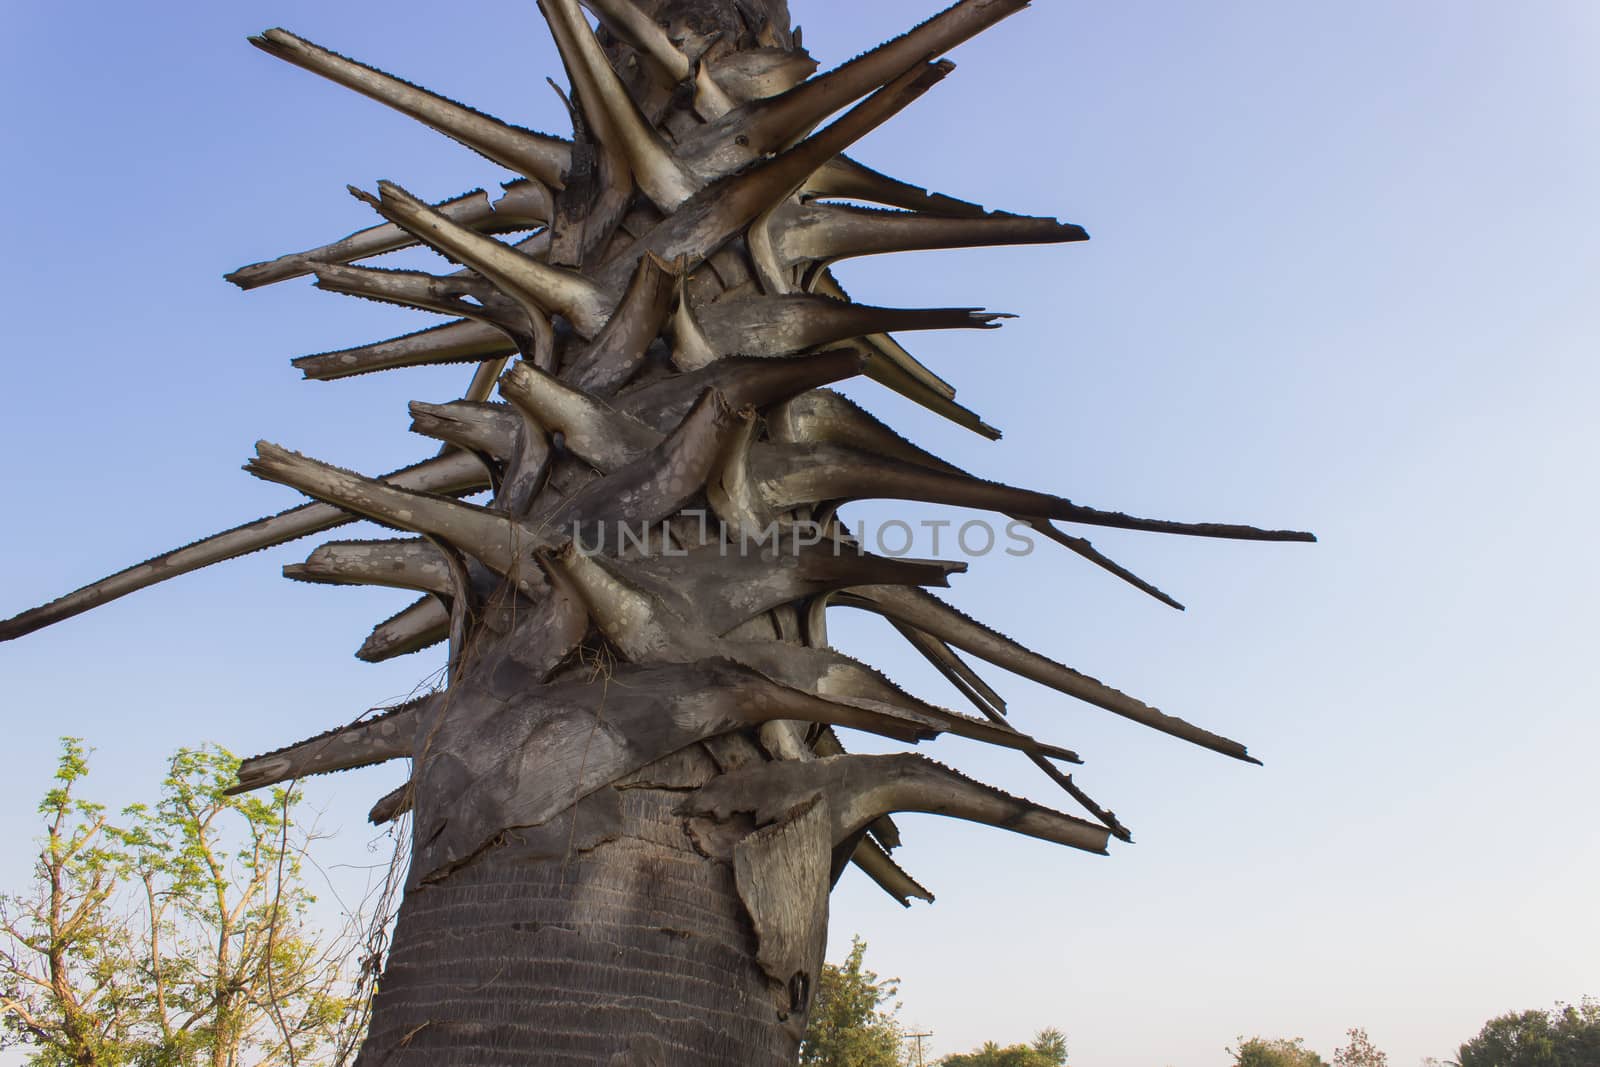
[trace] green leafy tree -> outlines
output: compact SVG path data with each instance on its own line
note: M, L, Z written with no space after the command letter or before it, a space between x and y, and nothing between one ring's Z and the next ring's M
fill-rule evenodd
M1547 1012L1539 1009L1505 1014L1488 1021L1477 1036L1462 1045L1458 1054L1458 1063L1463 1067L1556 1067L1555 1041Z
M28 1047L31 1067L228 1067L329 1062L353 1045L360 1004L349 995L343 939L317 937L306 920L313 899L301 876L306 841L292 826L292 793L280 789L268 797L231 798L238 760L221 748L182 749L173 759L154 805L130 805L115 826L102 807L74 795L89 766L83 742L65 738L54 784L41 804L46 830L31 891L0 898L0 1014L5 1019L0 1044Z
M1334 1067L1388 1067L1388 1056L1374 1046L1364 1028L1351 1028L1347 1033L1348 1045L1335 1050L1333 1062Z
M1032 1043L1032 1048L1038 1056L1043 1057L1043 1061L1051 1067L1059 1067L1066 1064L1068 1053L1066 1034L1053 1026L1042 1030L1036 1034Z
M993 1042L987 1042L981 1047L968 1053L950 1055L940 1061L942 1067L1060 1067L1066 1063L1067 1055L1066 1037L1058 1028L1048 1028L1037 1033L1030 1044L1018 1044L1002 1047Z
M74 796L74 787L87 772L87 749L76 739L65 739L53 782L37 809L45 818L44 836L36 863L34 892L21 896L0 896L0 1048L21 1044L33 1048L31 1063L47 1067L70 1065L110 1067L126 1062L143 1008L141 987L135 977L136 945L111 904L124 858L103 807Z
M865 941L855 936L844 964L825 964L809 1015L808 1026L800 1051L800 1063L820 1067L902 1067L907 1063L897 1011L898 979L882 978L864 966Z
M1577 1005L1558 1005L1551 1011L1534 1010L1509 1013L1489 1021L1477 1036L1462 1045L1458 1053L1458 1067L1592 1067L1600 1062L1600 1000L1586 998Z
M1235 1058L1234 1067L1329 1067L1317 1053L1305 1048L1302 1038L1284 1039L1267 1039L1256 1037L1246 1040L1241 1037L1238 1050L1228 1050Z

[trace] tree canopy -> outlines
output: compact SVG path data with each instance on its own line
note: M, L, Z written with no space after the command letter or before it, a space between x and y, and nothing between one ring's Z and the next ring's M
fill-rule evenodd
M303 839L292 829L293 796L281 789L266 797L229 797L238 760L221 748L182 749L173 758L154 805L132 804L114 821L104 806L78 795L88 769L88 749L80 740L65 738L53 783L38 807L45 824L32 884L22 892L0 896L0 1047L26 1048L30 1067L188 1067L202 1063L232 1067L247 1053L260 1063L328 1062L358 1036L358 1015L343 964L345 945L313 933L306 914L314 899L302 880Z
M1552 1010L1533 1010L1509 1013L1490 1020L1475 1037L1460 1046L1457 1058L1458 1067L1592 1067L1600 1062L1600 1000L1586 998L1576 1005L1559 1004Z
M1235 1056L1234 1067L1329 1067L1317 1053L1305 1048L1303 1038L1283 1039L1269 1039L1254 1037L1247 1040L1241 1038L1238 1049L1229 1051Z
M941 1067L1060 1067L1067 1062L1067 1037L1057 1028L1048 1028L1038 1032L1030 1044L1018 1044L1002 1047L993 1042L988 1042L980 1048L968 1053L950 1055L940 1061Z
M1388 1056L1375 1046L1364 1029L1358 1027L1347 1030L1347 1045L1335 1050L1333 1062L1334 1067L1388 1067Z
M813 1002L800 1055L800 1063L817 1067L903 1067L907 1060L903 1047L901 1026L896 1018L898 979L882 978L864 966L866 942L855 936L844 964L825 964Z

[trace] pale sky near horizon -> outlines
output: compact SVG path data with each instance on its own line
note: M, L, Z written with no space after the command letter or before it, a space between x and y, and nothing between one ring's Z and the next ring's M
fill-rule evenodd
M1131 825L1137 842L1104 859L953 821L907 816L902 861L939 899L904 911L852 872L833 895L834 956L859 932L875 970L901 977L904 1014L941 1054L1055 1025L1069 1033L1074 1067L1223 1067L1237 1035L1302 1036L1326 1057L1358 1025L1401 1067L1448 1056L1491 1015L1600 994L1600 799L1594 606L1600 247L1600 8L1586 1L1105 4L1042 0L952 54L957 72L854 153L872 166L994 208L1057 216L1088 228L1088 244L889 257L844 268L856 297L884 305L981 305L1022 315L1000 331L903 338L1006 438L991 445L862 383L850 392L915 440L978 473L1130 512L1313 529L1319 545L1255 545L1087 530L1098 546L1190 605L1180 615L1059 550L977 561L949 595L966 612L1162 708L1249 743L1260 769L1197 750L991 668L1020 725L1085 755L1078 781ZM511 177L400 116L249 48L244 35L277 24L514 122L563 133L553 53L531 1L489 0L362 7L297 0L234 0L226 5L12 5L0 76L6 98L4 321L0 615L10 615L143 558L297 501L238 470L258 437L372 473L425 457L430 445L406 434L405 401L458 395L463 369L401 371L330 384L301 382L287 358L417 329L426 319L317 292L301 280L244 295L221 273L371 224L342 186L389 178L434 199ZM315 540L186 576L0 648L6 756L0 778L0 891L21 885L59 734L82 735L98 748L91 784L114 805L150 794L168 752L207 739L246 755L308 736L404 694L439 664L434 653L370 668L350 656L373 623L407 603L403 594L295 585L276 576ZM937 2L791 0L809 50L830 66L932 14ZM325 863L373 863L366 807L400 780L391 766L310 782L307 797L337 834ZM958 707L959 698L870 619L838 619L834 639L923 696ZM945 739L930 754L1048 804L1068 804L1024 759Z

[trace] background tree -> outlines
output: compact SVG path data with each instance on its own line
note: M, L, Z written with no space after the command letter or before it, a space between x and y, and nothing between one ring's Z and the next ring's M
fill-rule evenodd
M1060 1067L1066 1063L1067 1055L1066 1037L1059 1029L1048 1028L1039 1032L1029 1044L1018 1044L1002 1047L993 1042L988 1042L980 1048L968 1053L948 1055L939 1062L943 1067Z
M1327 1067L1326 1062L1316 1053L1305 1048L1303 1038L1283 1039L1268 1039L1257 1037L1246 1040L1241 1037L1238 1050L1229 1050L1235 1057L1234 1067Z
M1388 1056L1373 1045L1364 1029L1360 1028L1352 1028L1347 1031L1348 1044L1341 1048L1335 1050L1333 1061L1334 1067L1388 1067Z
M1550 1011L1536 1010L1509 1013L1490 1020L1476 1036L1460 1046L1457 1059L1458 1067L1589 1067L1600 1062L1600 1000L1585 997L1578 1005L1560 1004Z
M855 936L844 964L825 964L811 1008L806 1032L800 1051L800 1063L820 1067L901 1067L909 1061L903 1049L902 1028L897 1018L898 979L882 978L864 966L865 941Z
M1038 1032L1031 1043L1035 1052L1044 1058L1049 1065L1062 1065L1067 1062L1068 1054L1067 1038L1064 1032L1054 1027L1048 1027Z
M112 902L125 858L103 807L73 795L76 785L88 771L86 748L78 739L65 739L52 786L38 805L46 822L31 892L0 897L0 1047L30 1046L33 1064L107 1067L126 1062L145 1009L137 976L136 943Z
M1556 1051L1562 1065L1600 1064L1600 999L1585 997L1578 1005L1560 1004L1549 1014L1554 1032Z
M1537 1009L1504 1014L1487 1022L1477 1035L1462 1045L1458 1053L1458 1067L1556 1067L1557 1063L1553 1030L1548 1012Z
M78 798L74 791L88 770L83 743L67 738L55 779L41 806L47 829L32 891L4 898L3 956L0 961L7 1043L29 1046L32 1064L233 1066L331 1060L354 1045L360 1013L348 993L344 939L319 937L308 924L313 899L302 878L306 839L291 823L295 800L288 789L244 799L227 795L239 762L222 748L183 749L173 758L154 805L129 805L118 825L110 823L102 806Z

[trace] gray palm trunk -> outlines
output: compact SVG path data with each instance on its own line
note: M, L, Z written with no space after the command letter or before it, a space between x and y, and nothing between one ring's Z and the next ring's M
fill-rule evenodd
M433 205L386 181L375 193L353 190L383 221L335 242L230 274L245 289L311 274L322 289L458 316L419 333L294 361L314 380L443 362L477 365L464 399L412 405L412 430L444 442L435 458L373 479L262 442L246 469L304 492L313 502L172 551L0 624L8 640L171 576L365 518L401 533L393 540L328 542L285 573L294 579L415 589L423 599L377 626L358 654L375 661L449 642L448 684L420 700L242 763L239 790L390 760L410 760L408 780L372 809L376 823L411 815L413 850L406 891L360 1063L757 1067L793 1063L822 960L830 886L853 863L900 902L933 897L897 865L896 811L968 818L1095 853L1129 832L1063 771L1075 755L1012 728L1002 699L968 664L974 656L1190 742L1248 761L1244 746L1164 713L1003 636L929 594L962 565L871 556L852 540L836 509L856 499L889 498L983 508L1018 521L1174 607L1178 604L1055 522L1261 540L1311 540L1301 532L1143 519L973 477L909 443L826 385L861 374L984 436L999 436L890 335L904 330L993 327L998 317L972 308L898 309L851 303L828 269L840 258L925 248L1084 240L1078 226L984 209L869 170L843 153L950 72L942 53L1025 6L1025 0L964 0L897 39L818 76L780 0L583 0L542 0L569 81L574 137L563 140L507 124L276 29L252 40L264 50L407 113L518 175L496 198L477 191ZM918 755L846 755L841 727L913 742L948 733L1019 750L1089 816L1070 816L979 783ZM912 696L827 644L828 607L879 613L978 711L961 714ZM452 274L383 270L357 262L420 243L460 265Z

